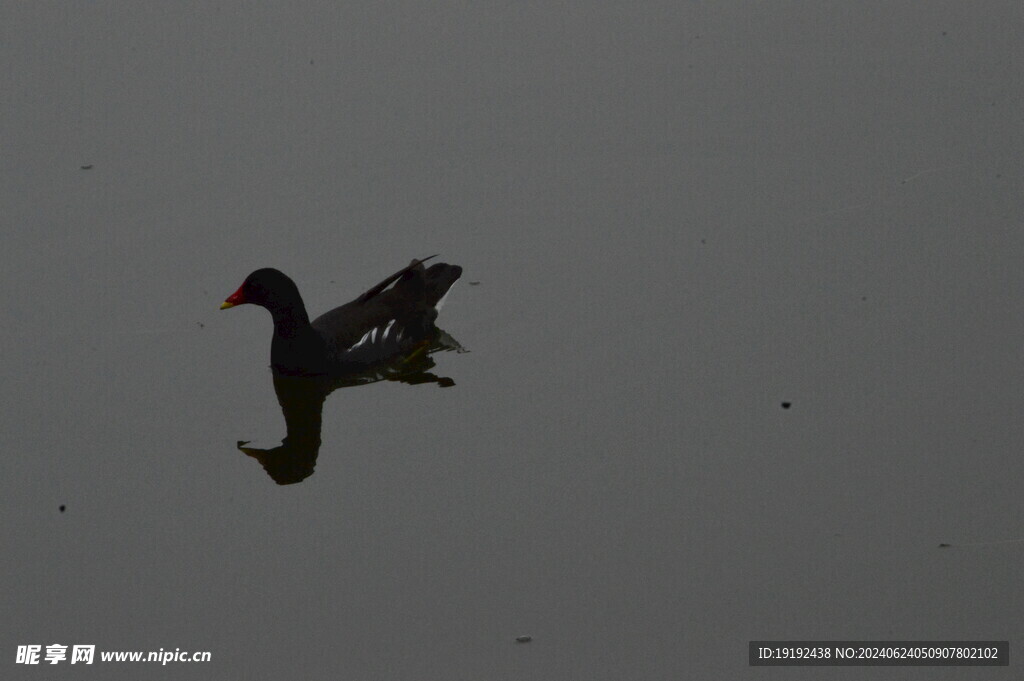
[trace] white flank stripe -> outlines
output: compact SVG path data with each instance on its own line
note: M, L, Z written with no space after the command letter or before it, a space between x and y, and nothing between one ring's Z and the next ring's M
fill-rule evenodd
M373 343L376 341L376 336L378 328L376 327L375 327L371 330L370 335L370 342Z
M391 328L394 324L396 320L392 318L388 323L385 328L382 335L382 341L386 340L386 339Z
M349 352L359 347L366 342L371 332L367 332L360 340L360 341L355 344L348 349Z

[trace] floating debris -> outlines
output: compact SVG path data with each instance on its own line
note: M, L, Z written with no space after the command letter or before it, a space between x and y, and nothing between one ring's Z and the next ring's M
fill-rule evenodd
M517 643L527 643L533 640L531 636L519 636L515 639Z
M62 504L62 505L59 506L59 510L61 513L65 512L66 508L66 506Z
M792 405L792 403L787 401L785 401L781 403L782 408L785 409L789 409Z
M80 166L81 171L82 170L89 170L93 168L93 164L89 164Z
M940 548L947 548L952 546L951 544L947 543L941 543L937 546Z
M470 286L476 286L480 285L480 281L472 281L468 282Z

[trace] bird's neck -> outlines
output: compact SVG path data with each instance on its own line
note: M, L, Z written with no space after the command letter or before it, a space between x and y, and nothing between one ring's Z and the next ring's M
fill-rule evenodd
M310 324L304 308L300 306L294 306L288 310L273 311L274 331L271 347L271 363L276 372L287 375L310 375L321 374L326 371L327 349L323 338Z
M299 301L286 307L274 308L270 309L274 323L275 335L284 338L294 338L302 335L311 330L310 321L303 303Z

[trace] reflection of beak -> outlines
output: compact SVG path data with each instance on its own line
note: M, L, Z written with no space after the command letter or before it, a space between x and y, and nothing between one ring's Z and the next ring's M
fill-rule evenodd
M220 308L221 310L230 308L235 306L237 304L230 302L226 301L221 304Z

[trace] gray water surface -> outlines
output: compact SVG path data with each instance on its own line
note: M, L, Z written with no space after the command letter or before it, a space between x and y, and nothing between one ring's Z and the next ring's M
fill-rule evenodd
M0 220L3 224L0 503L0 677L91 679L821 679L839 675L829 670L749 668L747 642L765 639L1009 639L1012 661L1020 650L1024 543L1022 377L1024 17L1019 3L599 2L290 3L271 7L220 3L0 3ZM268 368L271 319L261 308L217 309L254 268L273 265L294 277L313 315L348 301L413 258L434 254L466 268L438 322L471 352L437 354L435 371L456 385L379 383L339 390L326 398L315 474L281 487L235 445L277 446L286 432ZM96 644L97 651L210 650L210 663L16 665L17 645ZM858 669L856 679L1017 678L1009 669Z

